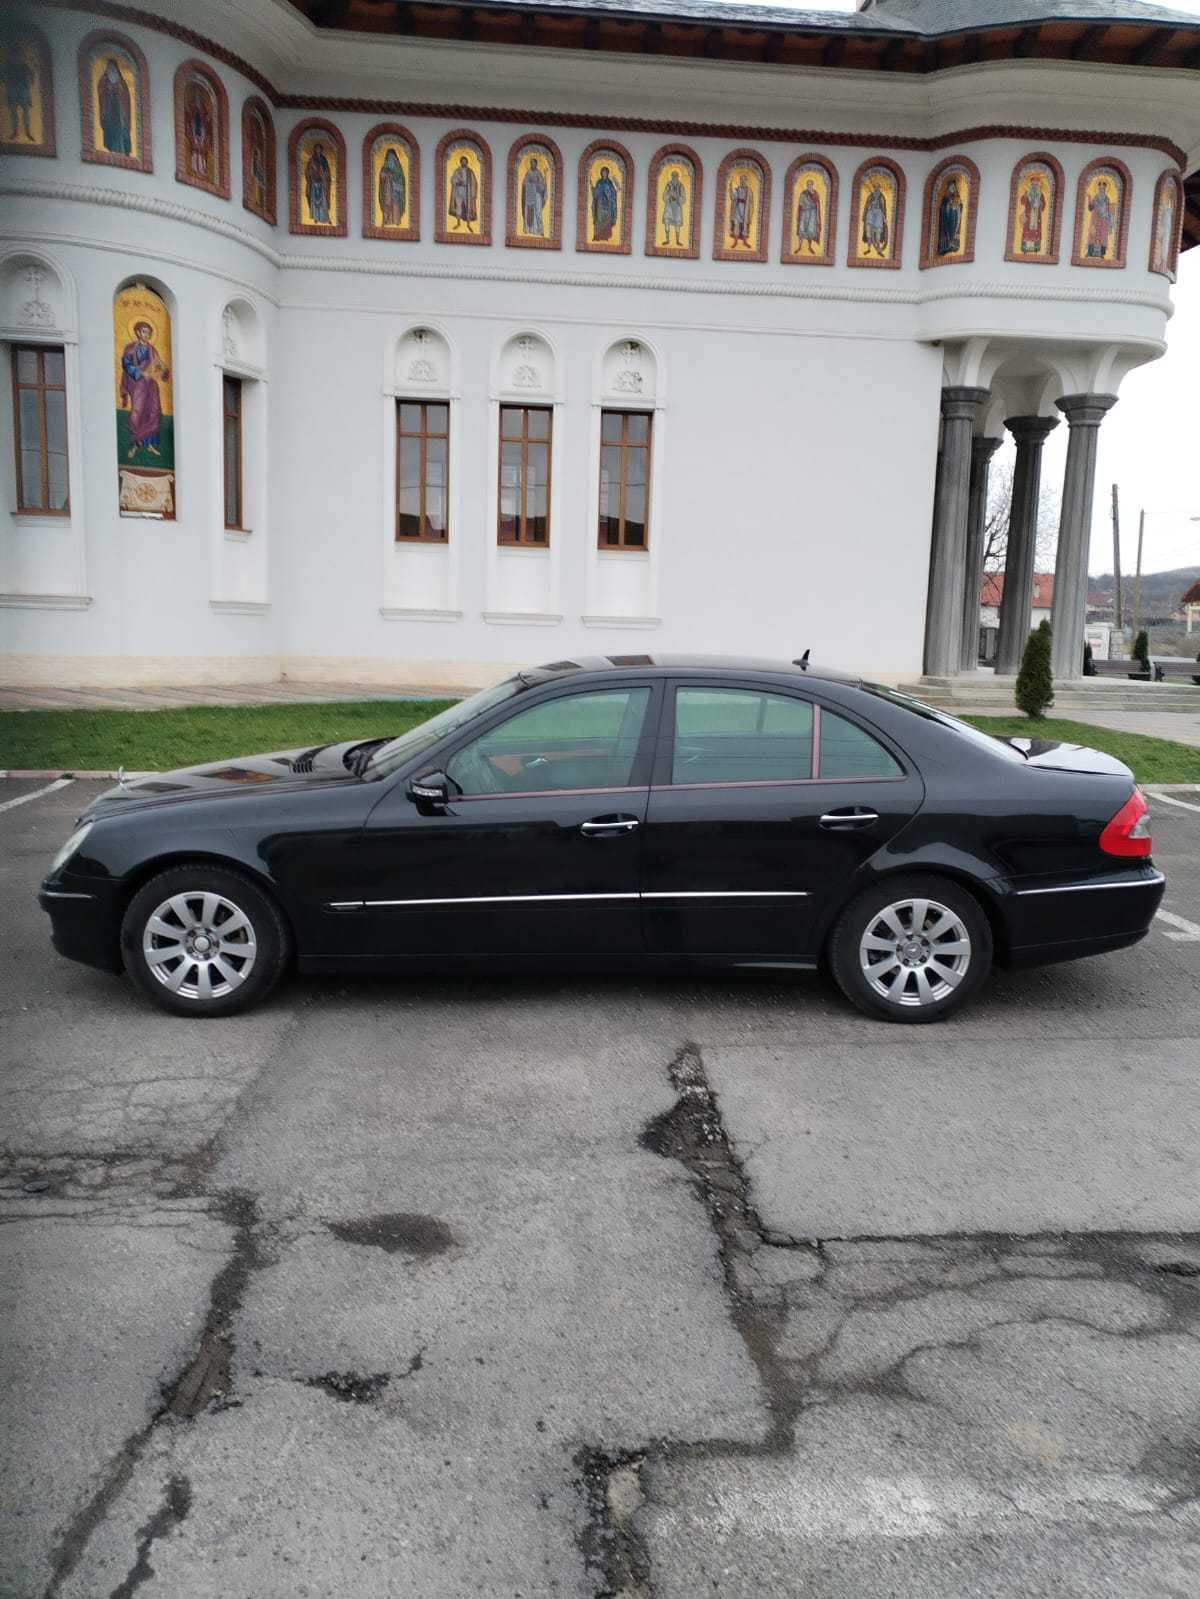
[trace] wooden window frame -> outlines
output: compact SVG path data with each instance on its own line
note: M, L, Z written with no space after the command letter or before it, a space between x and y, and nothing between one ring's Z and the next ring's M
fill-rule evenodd
M65 348L63 346L14 343L11 347L11 371L17 506L16 514L26 516L46 516L67 519L71 516L69 430L64 451L67 475L67 503L62 509L49 506L49 459L46 396L48 391L62 393L64 408L64 430L68 428ZM38 395L38 435L37 448L40 466L40 503L36 505L24 503L25 482L22 461L20 394L29 389ZM63 359L64 375L62 384L49 384L45 378L45 357L47 353L59 355ZM33 354L37 361L37 379L35 383L22 383L19 378L19 363L21 354Z
M549 550L552 537L552 499L554 407L502 402L499 407L497 422L498 453L497 458L497 542L501 547ZM547 454L546 485L546 536L543 541L528 538L527 491L529 446L531 442L536 445L545 445ZM502 497L503 487L503 444L521 444L518 526L516 537L506 536L503 531ZM549 419L546 440L529 438L528 421L531 412L542 412ZM506 436L504 430L504 414L510 411L521 412L522 428L520 440Z
M446 399L410 399L398 396L396 400L396 429L394 543L403 546L420 544L449 545L450 480L450 445L451 421L450 402ZM419 442L419 532L414 536L400 534L400 442L402 438L417 438ZM427 496L427 447L430 439L444 439L446 444L446 498L445 533L441 535L428 531ZM419 406L421 413L421 427L416 433L402 427L402 408L405 404ZM446 410L446 432L432 431L428 425L428 411L432 405Z
M648 554L650 546L650 524L653 442L653 411L613 409L606 408L601 410L600 459L602 465L604 449L616 447L620 452L620 471L618 489L618 542L614 544L606 543L603 534L598 481L597 526L597 546L600 551L611 554L632 552L639 554ZM625 509L629 453L634 450L644 450L646 459L644 537L641 543L627 542L625 534ZM645 417L647 424L647 439L644 445L628 442L628 420L632 415ZM616 445L605 443L603 431L605 417L618 416L622 419L622 438Z
M223 488L223 520L226 531L240 533L248 532L245 524L244 475L244 407L245 383L237 374L222 372L222 466ZM227 431L230 420L236 421L237 448L236 453L237 477L237 522L228 521L229 491L229 465L227 445ZM228 404L229 385L235 386L237 391L237 410L231 411Z

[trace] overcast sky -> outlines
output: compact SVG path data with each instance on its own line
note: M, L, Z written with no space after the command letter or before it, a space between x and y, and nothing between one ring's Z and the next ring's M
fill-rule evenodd
M1135 564L1138 512L1143 505L1147 512L1143 566L1147 572L1200 563L1200 523L1188 520L1200 512L1200 246L1183 254L1173 296L1176 310L1167 330L1168 350L1162 358L1134 371L1122 384L1119 402L1101 426L1090 571L1099 573L1112 570L1111 484L1120 483L1123 569L1131 572ZM1066 431L1064 423L1051 438L1045 452L1044 481L1060 483ZM764 4L786 3L813 9L854 11L854 0L758 0ZM1157 0L1184 13L1200 13L1200 0Z

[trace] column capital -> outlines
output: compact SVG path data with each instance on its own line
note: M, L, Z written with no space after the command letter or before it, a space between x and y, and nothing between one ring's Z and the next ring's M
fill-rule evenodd
M1073 394L1059 397L1056 402L1057 407L1066 417L1070 428L1083 427L1098 427L1104 416L1117 400L1116 395L1096 394Z
M991 458L1002 443L1002 438L985 435L975 435L972 441L972 458L974 464L985 465Z
M978 408L989 396L989 390L975 387L956 386L942 388L941 393L941 415L948 420L974 420Z
M1019 444L1026 441L1041 443L1059 424L1059 418L1037 415L1020 415L1005 419L1005 426Z

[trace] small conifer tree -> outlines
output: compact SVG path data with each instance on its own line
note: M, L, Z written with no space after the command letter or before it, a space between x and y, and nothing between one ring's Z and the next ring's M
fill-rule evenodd
M1140 663L1143 670L1149 675L1150 670L1149 649L1149 642L1147 630L1141 628L1136 637L1133 650L1133 658Z
M1053 689L1051 669L1051 628L1048 621L1043 620L1027 640L1015 686L1015 702L1030 718L1041 719L1053 701Z
M1097 675L1092 647L1089 642L1085 642L1084 646L1083 665L1083 676L1089 676Z

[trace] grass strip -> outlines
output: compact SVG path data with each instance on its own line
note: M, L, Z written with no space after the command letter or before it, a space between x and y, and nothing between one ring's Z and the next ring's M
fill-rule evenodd
M326 743L396 735L438 713L453 701L384 700L380 701L304 703L255 707L195 707L155 711L24 711L0 713L0 769L93 769L164 770L252 754L310 747Z
M1130 767L1139 783L1200 783L1200 749L1173 741L1108 728L1079 721L1050 717L1035 721L1021 715L1003 717L971 716L963 719L988 734L1054 740L1087 746L1112 755Z

